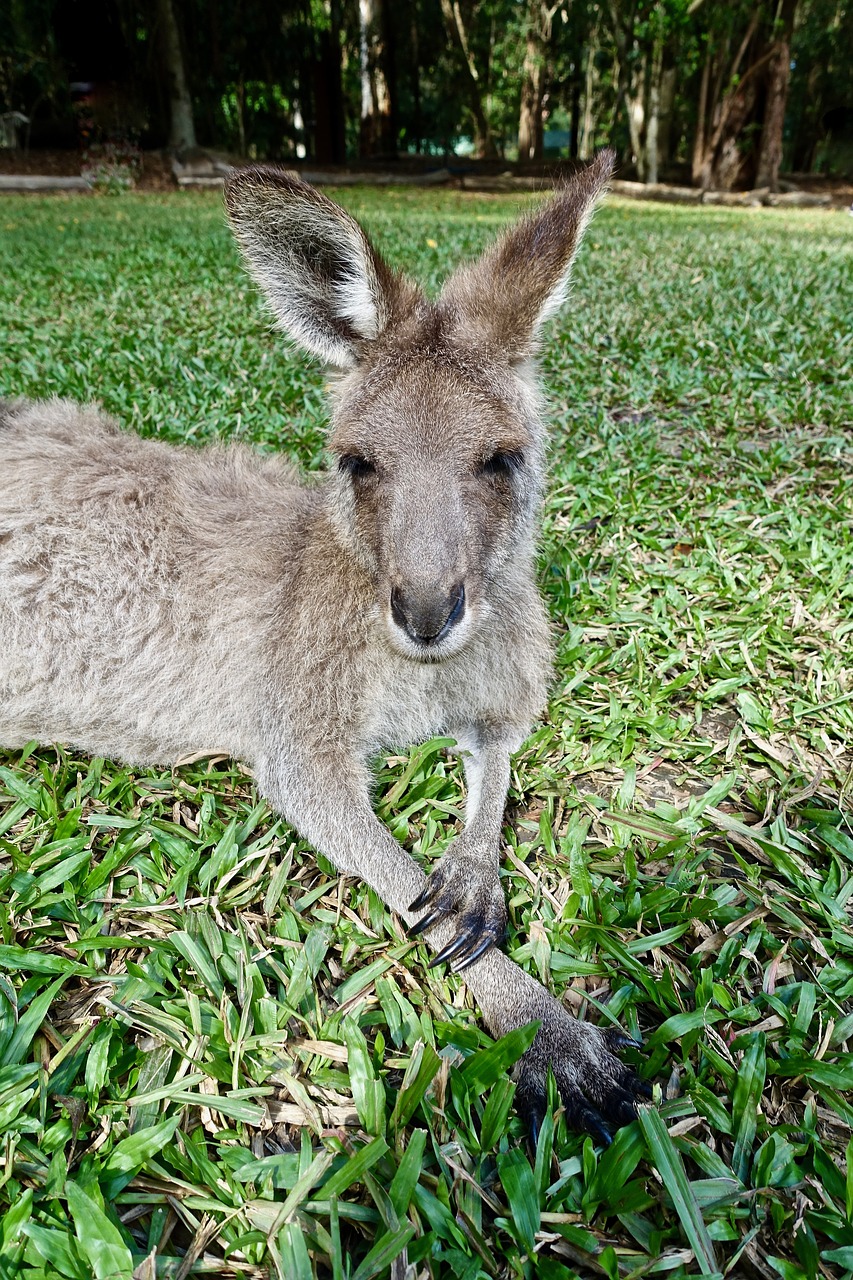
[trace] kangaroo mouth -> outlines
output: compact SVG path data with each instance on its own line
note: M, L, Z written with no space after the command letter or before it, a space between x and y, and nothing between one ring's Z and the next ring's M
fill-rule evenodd
M431 601L427 608L414 606L397 587L392 590L390 598L391 615L394 622L415 644L426 649L436 646L445 639L464 614L466 601L464 584L458 584L450 597L437 606Z
M464 584L460 583L438 608L416 609L398 589L391 590L387 623L393 646L407 657L426 663L440 662L454 655L468 642L470 627L470 614Z

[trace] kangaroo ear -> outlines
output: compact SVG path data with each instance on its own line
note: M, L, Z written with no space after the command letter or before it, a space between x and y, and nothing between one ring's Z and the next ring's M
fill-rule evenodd
M225 198L229 222L254 278L266 294L280 325L303 347L341 369L354 365L360 356L360 344L377 337L389 323L394 308L407 292L405 285L382 260L357 222L340 207L300 179L274 168L254 167L234 172L226 181Z
M541 209L517 223L475 262L459 269L449 280L442 293L442 300L455 312L461 326L514 360L523 360L533 353L541 325L558 311L566 297L573 261L598 197L605 188L615 166L615 153L609 149L600 152L591 164L568 179Z

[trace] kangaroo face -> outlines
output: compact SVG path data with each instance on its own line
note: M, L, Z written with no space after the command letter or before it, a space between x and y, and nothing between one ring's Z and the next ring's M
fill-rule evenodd
M417 661L438 661L455 655L497 609L512 610L511 574L500 582L501 570L523 547L529 574L534 512L543 472L542 427L528 371L541 325L563 302L575 253L597 197L612 170L613 154L604 152L537 213L517 223L478 260L455 270L435 303L386 265L357 221L326 197L290 175L264 168L236 172L226 186L226 204L236 238L278 318L292 338L339 370L329 445L334 464L335 521L339 535L374 580L377 611L392 647Z
M501 567L529 538L542 470L541 450L532 418L525 413L524 389L508 371L454 367L452 339L443 352L393 349L383 354L369 378L358 377L345 388L333 420L330 449L337 469L339 528L374 578L377 607L393 648L414 660L437 661L458 653L496 606L490 589Z

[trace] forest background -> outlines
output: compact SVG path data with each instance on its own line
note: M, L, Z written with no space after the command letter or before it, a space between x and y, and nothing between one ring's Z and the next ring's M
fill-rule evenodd
M220 148L233 157L342 164L356 160L411 168L482 164L531 166L560 159L585 160L607 142L618 147L622 175L650 183L663 179L714 189L780 188L780 173L839 176L853 172L853 80L848 69L853 41L853 0L413 0L287 0L274 4L253 0L0 0L0 144L10 148L80 148L133 171L143 148Z

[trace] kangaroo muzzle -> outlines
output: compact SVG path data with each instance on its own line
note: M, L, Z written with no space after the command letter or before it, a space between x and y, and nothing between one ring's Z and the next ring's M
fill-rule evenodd
M425 647L434 646L444 639L464 615L466 604L464 584L460 583L453 587L449 593L443 590L406 590L395 586L391 592L390 603L393 620L414 642Z

